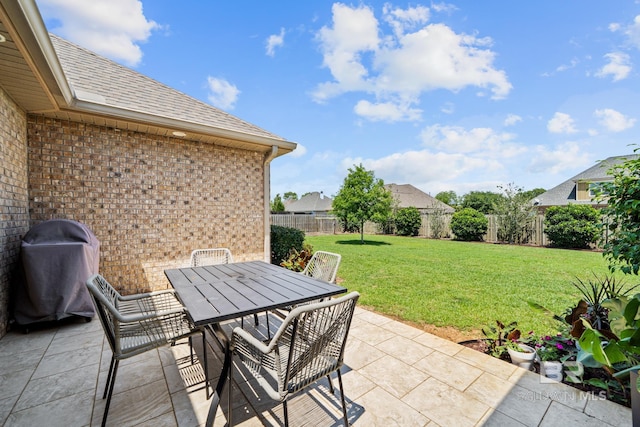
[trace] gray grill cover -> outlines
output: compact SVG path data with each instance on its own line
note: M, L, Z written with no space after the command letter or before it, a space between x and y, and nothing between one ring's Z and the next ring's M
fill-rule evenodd
M21 246L21 260L24 276L23 282L16 289L14 303L14 317L17 323L23 325L38 322L58 320L72 316L93 317L96 312L85 283L90 276L98 272L99 262L99 242L90 229L84 224L70 220L55 219L43 222L31 228L24 237Z

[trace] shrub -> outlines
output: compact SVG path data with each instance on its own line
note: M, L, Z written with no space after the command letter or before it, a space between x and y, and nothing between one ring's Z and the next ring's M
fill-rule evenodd
M403 208L398 210L395 216L396 234L403 236L417 236L421 225L421 215L418 209L414 207L409 207L407 208Z
M481 241L483 236L487 232L488 226L488 220L483 214L472 208L465 208L453 214L450 226L456 240L471 241Z
M271 263L277 265L288 258L292 249L300 252L303 250L303 246L305 235L303 231L293 228L271 225Z
M591 206L587 205L578 205L570 204L566 206L555 206L548 209L545 214L545 232L554 246L562 248L587 248L591 244L595 242L599 234L599 226L600 216L597 210Z
M296 272L302 272L312 257L313 255L313 249L311 244L304 243L302 251L299 251L294 248L290 251L288 258L283 260L279 265L283 267Z

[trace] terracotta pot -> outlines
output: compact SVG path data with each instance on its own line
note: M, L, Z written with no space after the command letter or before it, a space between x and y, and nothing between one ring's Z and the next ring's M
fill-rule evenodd
M528 345L522 344L517 344L523 351L517 351L510 348L507 349L512 363L517 365L525 369L530 370L533 363L536 357L536 353L534 349Z

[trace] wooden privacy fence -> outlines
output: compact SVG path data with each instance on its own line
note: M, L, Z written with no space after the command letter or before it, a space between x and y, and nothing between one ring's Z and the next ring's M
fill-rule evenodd
M271 225L276 225L298 229L308 233L331 234L342 234L342 226L335 217L329 216L274 214L271 217ZM452 214L422 214L422 221L418 236L429 238L443 238L452 237L450 223ZM532 218L531 235L526 243L535 246L545 246L549 244L548 238L544 231L544 215L539 214ZM489 222L488 229L484 241L494 243L498 242L497 235L497 215L486 215ZM376 223L366 222L364 229L365 234L383 234L380 228Z

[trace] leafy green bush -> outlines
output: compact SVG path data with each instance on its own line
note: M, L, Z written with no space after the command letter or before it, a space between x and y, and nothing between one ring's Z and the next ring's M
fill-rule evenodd
M296 272L302 272L312 257L313 255L313 249L311 245L305 242L303 251L299 251L294 248L290 251L288 258L284 260L280 263L280 266Z
M587 248L591 244L595 242L599 234L600 213L590 205L580 205L570 204L566 206L555 206L548 209L545 214L545 231L554 246L562 248Z
M289 256L292 249L299 252L303 251L303 246L305 235L303 231L293 228L271 225L271 264L280 265L282 261L286 260Z
M481 241L484 234L486 234L488 227L488 220L482 213L472 208L463 208L463 209L453 214L450 226L456 240L471 241Z
M396 234L403 236L417 236L421 225L421 215L418 209L414 207L409 207L407 208L403 208L398 210L395 216Z

